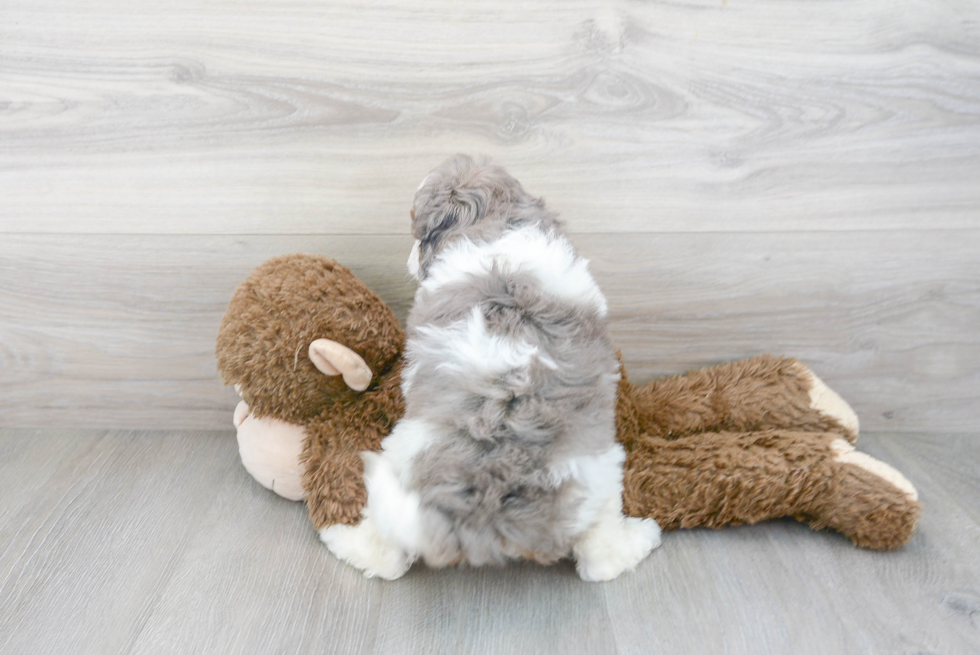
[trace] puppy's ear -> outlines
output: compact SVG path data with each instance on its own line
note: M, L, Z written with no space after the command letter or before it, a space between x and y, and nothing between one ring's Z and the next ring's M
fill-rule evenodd
M452 233L463 230L485 219L496 194L500 193L502 176L507 176L503 170L492 166L488 160L475 161L467 155L459 154L448 159L428 175L416 193L413 211L413 232L420 241L420 273L423 277L442 244Z
M429 226L420 242L420 274L424 276L443 240L453 232L470 226L482 220L486 215L489 198L489 190L481 188L457 188L452 190L447 200L435 203L425 221Z
M446 206L446 211L440 216L436 217L436 221L420 241L419 248L419 274L424 277L438 250L441 243L448 234L455 229L470 224L473 220L464 209L454 202Z

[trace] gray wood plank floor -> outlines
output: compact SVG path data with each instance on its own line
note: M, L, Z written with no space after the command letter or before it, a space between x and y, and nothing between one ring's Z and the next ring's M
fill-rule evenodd
M5 653L621 653L975 653L980 651L980 440L974 435L862 435L861 448L903 470L920 489L926 513L910 545L895 553L863 552L833 533L816 533L790 520L714 531L680 531L666 535L664 544L632 574L601 585L581 583L569 565L473 570L414 570L395 584L369 580L334 560L318 542L301 504L284 501L256 485L239 465L232 432L48 431L0 430L0 652Z

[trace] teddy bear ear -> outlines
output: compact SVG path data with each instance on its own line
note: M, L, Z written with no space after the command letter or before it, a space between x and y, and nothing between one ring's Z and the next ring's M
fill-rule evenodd
M337 342L327 339L317 339L310 344L309 351L309 358L322 373L329 376L342 375L345 382L350 388L356 391L363 391L369 386L373 376L371 369L359 355L349 348Z

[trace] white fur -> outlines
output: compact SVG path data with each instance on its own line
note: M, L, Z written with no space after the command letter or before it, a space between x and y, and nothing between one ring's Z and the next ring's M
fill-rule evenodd
M404 574L416 558L423 538L420 527L420 504L418 495L408 489L412 459L431 444L436 427L418 419L406 419L397 423L391 433L383 440L381 453L362 452L365 463L364 481L368 495L368 502L363 512L363 520L356 528L348 526L331 526L321 531L321 538L335 556L364 571L365 576L394 579Z
M363 515L372 519L379 533L394 547L406 553L412 560L419 549L422 537L421 532L421 504L417 493L407 490L404 478L409 473L409 469L399 468L396 457L373 453L364 453L365 469L365 484L368 495L368 502Z
M320 539L336 557L363 571L366 577L379 577L389 580L397 579L407 572L412 563L405 553L390 546L388 541L380 535L373 521L369 516L365 516L357 526L335 525L320 529Z
M617 444L601 455L572 458L560 465L551 467L549 472L556 486L570 478L581 484L583 496L573 531L582 533L573 550L577 571L584 581L602 581L611 580L627 570L631 570L656 547L661 543L659 526L654 520L625 517L622 513L622 467L625 460L625 453L621 445Z
M621 499L622 491L622 467L625 460L625 453L621 445L617 444L601 454L575 457L548 468L547 472L550 483L556 488L570 480L577 482L581 491L581 502L573 529L573 533L583 533L599 519L601 513L608 505L611 499Z
M416 372L420 359L438 362L438 368L451 375L463 385L475 385L485 392L488 381L510 372L517 376L527 373L528 368L535 359L553 370L558 366L553 360L528 343L490 334L487 330L485 319L478 307L474 307L467 318L445 327L421 326L409 344L407 356L409 362L403 383L403 390L407 391ZM510 392L501 387L500 398L506 397Z
M487 274L494 265L507 272L526 272L536 277L544 291L564 301L593 307L604 317L608 310L605 298L588 270L588 260L577 256L569 242L563 237L544 233L535 225L509 231L494 242L479 244L465 239L451 245L437 259L420 287L431 291L473 275Z
M391 432L383 441L381 453L364 453L365 467L364 477L368 500L364 513L372 518L379 532L389 543L405 552L410 560L414 560L423 538L421 532L420 501L418 495L409 489L412 461L416 456L430 446L436 434L437 427L421 419L405 419L398 422Z
M661 529L655 520L627 517L622 514L622 495L621 475L622 449L618 446L606 453L592 458L592 462L580 462L568 468L571 477L578 477L587 484L594 485L592 489L597 495L586 497L574 529L582 531L570 554L575 559L577 572L582 580L590 582L608 581L635 567L654 549L661 545ZM609 463L614 466L613 472L608 469ZM600 495L611 491L610 495Z
M625 571L631 570L661 543L661 530L655 520L622 516L621 496L617 495L609 499L598 518L573 548L577 572L582 580L596 582L612 580Z
M411 361L410 362L406 356L406 363L402 372L401 388L403 396L407 395L412 385L415 376L418 370L418 364Z
M404 473L410 470L412 460L432 443L437 432L437 427L421 419L413 418L399 421L388 436L382 442L381 455L389 461L401 481L406 485L409 483Z
M407 261L407 268L410 276L417 280L419 279L420 259L420 252L421 242L415 239Z

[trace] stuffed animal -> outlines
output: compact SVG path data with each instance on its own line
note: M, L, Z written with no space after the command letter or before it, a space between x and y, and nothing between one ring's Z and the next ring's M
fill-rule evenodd
M630 383L624 367L618 390L617 434L627 453L624 475L624 513L656 520L663 529L726 526L792 516L818 529L833 528L864 548L887 550L906 544L921 511L915 488L896 469L854 449L859 421L850 406L799 361L765 355L635 386ZM221 325L215 352L224 381L235 386L242 398L234 417L243 465L262 485L291 500L305 498L314 527L319 531L334 524L357 525L366 499L359 452L376 449L405 410L400 389L401 357L405 335L391 309L344 266L319 255L291 255L275 258L259 266L236 290Z

